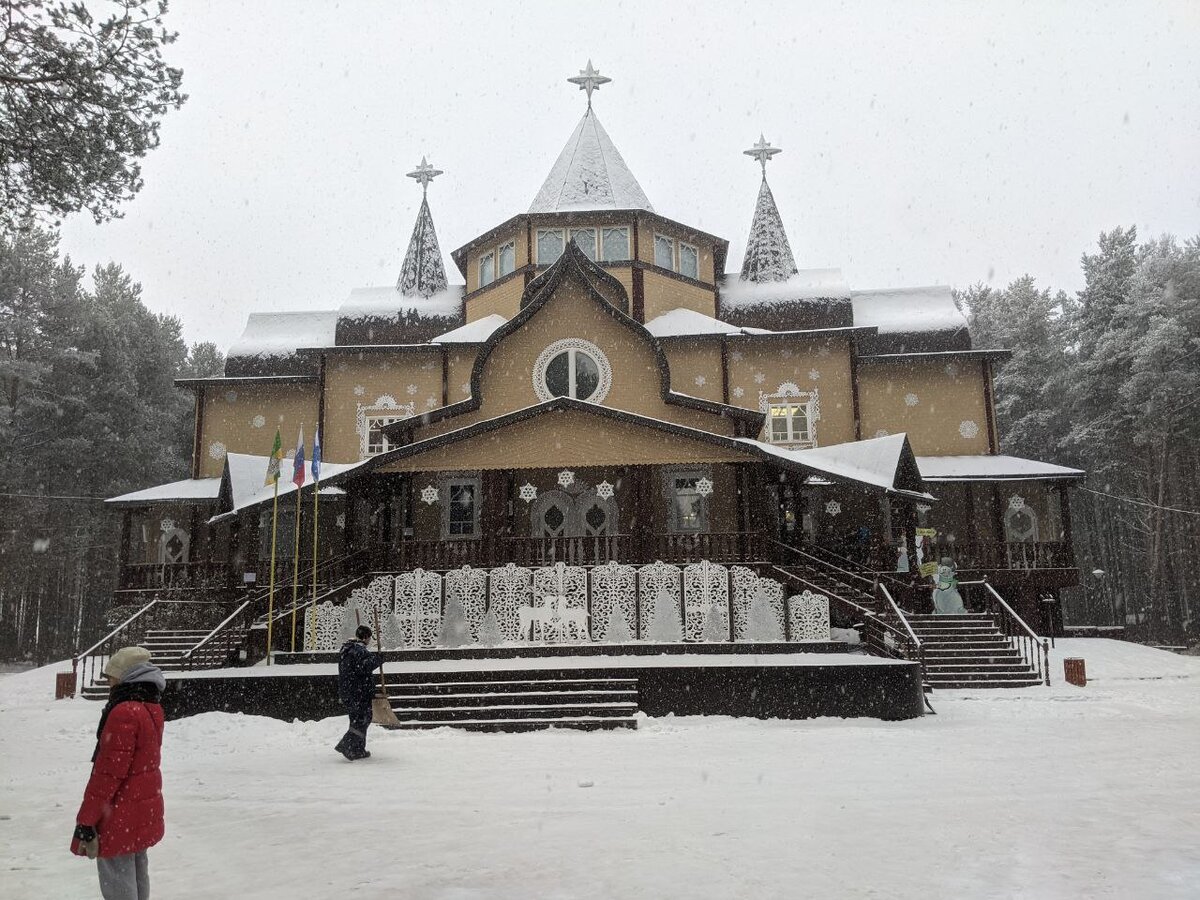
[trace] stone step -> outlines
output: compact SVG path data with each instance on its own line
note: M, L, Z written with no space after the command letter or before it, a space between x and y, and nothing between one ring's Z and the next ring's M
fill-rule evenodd
M442 727L451 727L470 731L509 732L520 732L558 728L567 728L586 730L637 729L637 720L631 716L607 717L567 718L530 718L471 720L427 720L402 722L400 729L430 729Z
M1042 685L1043 681L1035 676L1023 678L977 680L969 678L960 678L956 676L950 680L940 680L927 682L936 690L963 689L987 689L1033 687Z
M1017 650L1007 640L971 640L951 641L941 640L920 642L927 650L952 652L987 651Z
M388 695L403 693L417 695L433 695L459 693L497 693L558 690L592 691L597 690L613 690L636 692L637 679L597 679L526 679L475 681L387 682Z
M997 673L1001 672L1029 674L1030 670L1029 666L1023 663L960 662L962 663L926 663L926 674L951 674Z
M633 690L625 691L524 691L423 694L399 693L389 690L387 696L393 707L403 706L410 707L415 705L421 708L430 709L464 706L477 707L507 705L548 705L552 700L570 704L619 702L636 704L637 692Z
M1015 679L1031 679L1035 684L1040 682L1038 676L1027 668L1021 673L1004 672L977 667L966 670L958 670L949 672L933 671L926 671L926 681L935 686L948 681L1003 681Z
M499 704L484 706L442 706L429 708L392 705L393 711L400 721L425 721L429 720L448 721L466 720L477 721L527 719L576 719L595 716L611 718L624 715L631 716L637 712L637 704L628 702L611 702L607 703L582 703L535 705L509 704Z

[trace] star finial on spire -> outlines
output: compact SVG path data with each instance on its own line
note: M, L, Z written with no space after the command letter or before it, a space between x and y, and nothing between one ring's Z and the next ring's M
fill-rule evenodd
M434 178L444 173L443 170L438 170L428 163L425 156L423 156L421 162L414 171L407 173L406 177L412 178L422 185L423 191L423 196L427 195L427 188Z
M782 152L782 149L773 147L765 139L761 132L760 135L760 140L749 149L742 152L760 162L764 179L766 164L772 156Z
M593 91L598 90L601 85L611 82L611 78L600 75L599 70L593 68L592 62L589 58L586 69L580 71L579 76L568 78L568 82L578 85L580 90L586 91L587 95L588 109L591 109L592 101L591 96Z

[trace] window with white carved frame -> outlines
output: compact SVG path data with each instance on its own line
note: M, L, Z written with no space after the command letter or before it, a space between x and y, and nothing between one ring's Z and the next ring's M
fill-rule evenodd
M562 253L565 247L564 229L538 229L536 242L537 248L537 261L539 265L547 265L553 263Z
M681 241L678 244L678 251L679 261L678 270L679 274L698 280L698 251L696 247Z
M655 266L674 271L675 267L674 258L674 243L673 239L665 235L655 233L654 240Z
M396 446L389 441L382 429L386 426L399 421L404 417L393 415L367 415L365 418L367 431L366 450L368 455L371 456L386 452Z
M568 239L573 240L585 255L593 261L613 262L624 261L631 259L629 229L626 225L599 228L589 227L577 227L566 229L537 229L537 261L539 265L550 265L562 254Z
M498 277L503 277L512 273L515 269L515 242L511 241L500 246L498 250Z
M495 280L495 258L494 253L490 252L480 257L479 264L479 283L480 287L484 287Z
M767 438L770 443L790 447L815 447L814 420L812 398L808 396L787 394L765 396L767 419Z

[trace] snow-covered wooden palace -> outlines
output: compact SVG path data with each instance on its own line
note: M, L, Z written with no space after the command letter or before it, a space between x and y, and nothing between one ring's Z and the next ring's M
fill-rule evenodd
M192 478L111 499L122 516L117 633L84 657L82 667L137 635L167 663L188 670L261 661L271 640L276 672L316 672L359 621L379 622L403 692L396 707L415 724L554 718L544 691L526 690L501 715L470 690L424 709L418 682L477 683L521 677L523 685L579 682L562 717L617 721L636 701L646 710L802 715L833 711L815 684L825 677L831 698L849 682L892 677L884 701L862 701L861 713L899 717L921 712L920 685L1020 685L1044 681L1043 636L1054 633L1058 591L1076 582L1067 489L1082 472L999 454L991 382L1005 351L976 350L948 286L852 290L838 268L798 268L765 172L777 149L761 139L747 152L763 171L741 270L728 270L727 241L656 211L591 107L593 90L608 81L589 65L577 79L589 105L527 209L500 223L482 223L479 235L450 254L461 284L447 279L428 200L423 198L396 285L354 289L336 309L251 314L221 377L179 380L196 397ZM286 449L320 432L319 483L307 463L297 492L286 460L279 483L274 590L270 570L274 492L263 480L276 429ZM967 610L931 616L934 582L954 576ZM698 689L720 664L736 697L708 701ZM423 161L411 175L425 192L439 171ZM608 669L619 679L609 695L596 683Z

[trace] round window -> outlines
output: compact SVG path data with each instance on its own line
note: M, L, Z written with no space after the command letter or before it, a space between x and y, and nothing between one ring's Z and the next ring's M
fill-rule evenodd
M607 360L598 348L588 342L574 339L556 342L542 352L538 358L534 373L534 387L539 399L544 401L554 398L561 397L600 402L607 393L611 382L611 372Z

